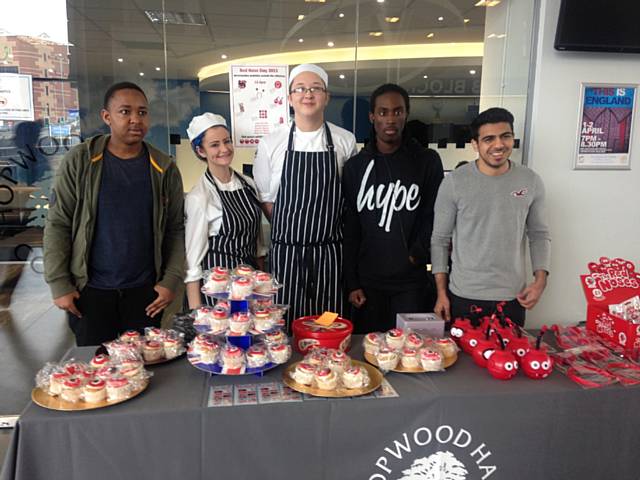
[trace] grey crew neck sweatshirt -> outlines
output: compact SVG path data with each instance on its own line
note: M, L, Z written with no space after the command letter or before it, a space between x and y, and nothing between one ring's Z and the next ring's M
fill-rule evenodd
M465 298L479 300L513 300L526 284L525 267L526 240L528 236L532 271L543 270L550 272L550 236L546 218L544 186L539 176L528 168L511 162L510 170L501 176L487 176L479 171L475 161L453 171L443 180L436 199L434 225L431 243L433 273L447 273L449 245L453 242L449 289L456 295Z

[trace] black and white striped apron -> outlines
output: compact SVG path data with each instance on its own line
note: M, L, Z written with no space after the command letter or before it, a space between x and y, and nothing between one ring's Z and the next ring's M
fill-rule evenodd
M295 123L291 128L278 193L273 207L271 239L271 267L274 275L284 286L277 295L277 302L291 305L287 317L289 322L301 316L321 314L326 310L341 313L343 309L342 282L341 268L342 264L342 209L343 203L336 156L329 127L325 122L324 127L326 138L327 151L315 152L294 151L294 139Z
M218 233L209 237L209 247L201 265L203 270L207 270L217 266L221 266L231 269L243 263L255 266L257 243L261 220L261 212L255 191L240 175L235 174L244 187L234 191L225 191L219 189L209 170L205 170L205 178L214 186L220 197L222 206L222 223ZM207 297L205 302L212 306L213 300Z

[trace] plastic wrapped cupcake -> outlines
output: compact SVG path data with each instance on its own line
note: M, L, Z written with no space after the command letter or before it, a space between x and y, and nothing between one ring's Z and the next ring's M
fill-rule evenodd
M420 367L420 358L416 349L405 347L401 351L401 355L400 362L403 367L411 369Z
M270 345L268 348L270 356L273 362L277 364L283 364L287 362L291 356L291 348L289 344L280 343L282 344Z
M162 341L163 338L165 334L165 331L160 328L156 327L146 327L145 330L145 337L147 340L151 340Z
M322 348L317 348L310 351L305 357L304 361L316 367L326 366L325 365L328 360L329 353L326 349Z
M315 377L315 382L318 389L325 390L335 390L337 387L338 375L334 371L327 367L316 370Z
M61 394L61 398L66 401L74 403L79 401L83 390L83 386L82 382L80 378L75 376L69 376L64 382L62 387Z
M344 369L348 368L350 364L350 360L348 356L343 352L339 350L331 350L327 360L327 367L331 368L337 372L337 373L341 373Z
M211 274L207 278L204 284L203 289L206 293L213 294L222 293L227 291L229 287L229 281L230 279L228 275Z
M126 377L121 376L115 377L106 380L106 387L108 400L113 401L122 400L128 398L131 392L131 388L129 380Z
M194 319L194 326L212 327L211 322L213 314L213 308L206 306L201 306L195 310Z
M124 332L124 333L119 336L120 340L127 343L139 343L141 340L141 335L138 331L134 330L129 330Z
M249 314L245 312L234 312L229 321L229 328L231 332L237 334L242 335L246 335L249 330L251 326L251 319Z
M255 286L254 287L254 291L261 293L269 293L273 291L274 285L274 281L272 275L268 273L262 272L258 272L254 277Z
M399 356L396 350L385 345L386 346L381 346L376 355L376 359L379 367L381 370L386 371L393 370L397 365L399 361Z
M383 339L383 335L379 332L372 332L365 335L363 342L364 349L366 353L372 355L376 355L379 349Z
M264 334L264 342L268 345L272 345L284 343L288 340L286 335L280 330L278 330L271 332Z
M424 345L424 341L421 335L414 332L410 332L406 337L405 344L404 346L415 350L419 350Z
M296 367L292 373L291 371L291 376L294 381L302 385L311 385L314 379L316 367L308 363L301 362L296 365Z
M258 308L253 311L252 317L254 328L259 332L267 332L273 328L273 321L270 313L267 309L263 308Z
M342 382L345 388L350 389L354 389L361 388L365 387L368 383L368 377L364 369L357 365L353 365L348 368L343 372L342 377Z
M239 264L233 271L233 275L240 276L250 277L254 275L255 269L249 265L245 264Z
M211 311L210 315L208 316L209 326L212 333L219 333L223 332L227 329L229 325L230 316L228 310L218 305L216 305Z
M440 338L435 341L436 347L442 352L445 357L452 357L456 355L458 351L458 348L455 342L452 338Z
M110 358L108 355L104 354L99 354L95 356L94 356L90 362L90 366L95 369L97 370L108 364L110 362Z
M438 371L443 370L443 355L438 351L425 348L420 351L420 359L422 367L425 371Z
M163 345L160 340L146 340L142 347L142 351L145 362L150 362L157 361L163 358L164 352Z
M61 369L60 369L51 373L49 380L49 386L48 393L51 395L61 395L64 383L71 375L67 372Z
M266 347L260 344L256 344L247 349L246 354L247 367L252 368L260 368L264 366L268 363L269 359Z
M385 336L385 341L389 347L395 350L400 350L404 345L406 338L404 330L399 328L395 328L388 331Z
M145 379L145 372L144 367L142 362L130 360L128 360L121 363L118 367L119 374L129 379L133 383L142 383Z
M243 366L245 358L243 350L236 346L231 344L228 344L222 347L220 355L220 362L224 369L229 370L241 368Z
M234 278L231 284L230 298L236 300L242 300L252 294L253 288L253 282L251 277L245 276L240 276L235 278Z
M98 403L106 400L107 396L106 387L106 383L103 379L95 378L85 385L83 389L83 397L86 403Z
M220 353L220 346L210 338L207 336L197 336L193 343L192 352L199 357L199 363L212 364L217 363Z

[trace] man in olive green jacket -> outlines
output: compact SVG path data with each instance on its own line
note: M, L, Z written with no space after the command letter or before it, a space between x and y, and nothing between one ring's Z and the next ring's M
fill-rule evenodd
M144 92L135 84L125 82L112 86L106 93L102 119L110 127L111 135L98 135L73 148L64 158L56 174L44 236L45 281L49 284L56 306L68 312L70 326L79 345L99 344L112 339L125 330L134 329L141 331L148 326L159 326L161 311L174 300L176 288L184 279L184 241L183 188L180 173L170 158L142 140L148 130L148 103Z

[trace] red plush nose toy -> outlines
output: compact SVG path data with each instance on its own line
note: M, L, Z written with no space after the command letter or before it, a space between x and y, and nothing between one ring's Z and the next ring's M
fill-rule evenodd
M543 379L548 377L551 373L553 369L553 360L546 350L540 348L542 338L547 330L547 326L543 326L537 338L535 349L531 349L522 359L522 367L523 371L529 378L536 379Z
M478 340L477 345L472 350L472 357L475 364L483 368L486 368L488 360L493 354L497 348L495 340L491 338L491 327L487 326L485 330L485 334L482 338Z
M487 369L493 377L502 380L508 380L512 378L517 374L518 368L518 362L515 356L509 351L505 349L504 342L499 333L495 333L499 341L499 348L489 357L487 364Z

